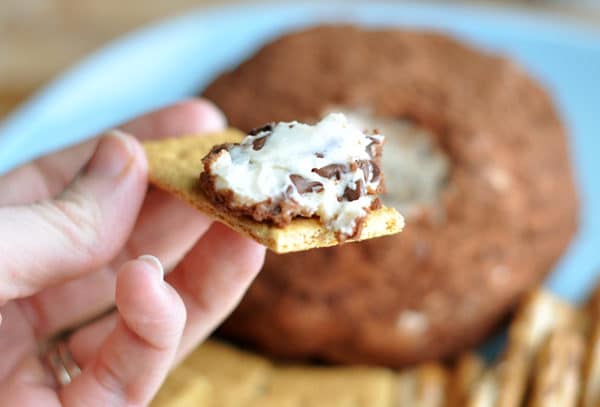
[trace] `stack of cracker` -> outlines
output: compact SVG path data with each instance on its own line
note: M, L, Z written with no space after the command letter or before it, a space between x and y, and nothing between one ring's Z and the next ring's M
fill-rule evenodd
M470 352L463 355L451 364L427 363L400 372L375 367L340 367L282 364L216 341L210 341L201 346L171 374L153 403L157 407L186 406L272 406L283 407L342 406L389 407L396 406L449 407L574 406L585 407L600 406L600 294L593 296L583 309L578 309L545 291L536 291L528 295L517 311L510 325L506 346L500 358L489 365L477 354Z

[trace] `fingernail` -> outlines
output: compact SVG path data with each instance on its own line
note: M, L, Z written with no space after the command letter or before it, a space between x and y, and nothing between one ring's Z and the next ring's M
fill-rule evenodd
M162 265L160 261L157 257L150 255L143 255L138 257L138 260L143 261L152 266L152 269L156 271L160 278L161 279L165 278L164 277L164 270Z
M212 113L211 124L214 128L215 131L223 129L227 126L227 119L225 115L221 109L215 104L213 102L207 101L207 102L211 107L213 111Z
M220 131L227 126L227 119L225 115L219 107L214 103L206 99L200 99L199 101L203 109L201 117L203 122L202 125L204 132Z
M117 129L110 131L102 137L98 145L95 153L87 167L87 172L112 177L117 176L124 172L131 162L133 149L131 136Z

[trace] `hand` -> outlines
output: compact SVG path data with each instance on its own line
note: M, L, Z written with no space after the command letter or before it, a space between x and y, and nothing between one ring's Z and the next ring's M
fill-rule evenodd
M0 404L12 406L86 405L93 406L144 405L151 400L170 368L200 341L206 338L234 307L262 265L264 248L205 217L161 191L147 188L147 165L142 148L136 139L148 139L219 130L225 125L222 115L207 101L186 101L145 116L121 126L121 130L32 162L0 178ZM76 326L116 304L117 311L76 330L66 344L82 371L71 383L60 387L38 354L38 344L69 327ZM158 257L166 269L174 269L164 278L161 263L153 256L138 256L149 253Z

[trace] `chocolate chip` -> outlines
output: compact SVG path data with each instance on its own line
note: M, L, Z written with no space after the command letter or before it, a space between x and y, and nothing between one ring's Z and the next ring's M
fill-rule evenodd
M346 187L343 196L347 201L354 201L365 195L365 191L364 184L361 179L356 182L356 186L355 189L349 188L351 187Z
M376 151L373 143L371 143L365 149L370 158L375 158Z
M368 153L371 158L375 158L376 156L380 155L382 147L382 142L381 138L376 136L380 133L379 132L376 128L373 132L374 135L369 135L365 136L370 140L372 142L368 144L366 148L366 152Z
M374 162L372 160L371 165L372 173L370 181L374 182L380 179L381 170L379 166Z
M288 185L283 195L283 199L290 199L294 191L294 187L292 185Z
M379 166L375 162L367 160L358 160L356 163L357 167L361 169L363 173L366 182L370 182L377 181L381 172Z
M374 141L366 147L366 151L369 156L374 159L375 158L381 154L382 146L382 144L378 141Z
M257 151L263 148L274 127L274 123L269 123L264 126L253 129L247 134L250 136L254 136L258 135L262 133L268 133L261 137L256 139L252 141L253 150Z
M291 174L290 179L296 188L299 194L314 192L320 192L324 190L324 187L322 183L314 181L311 181L298 174Z
M344 164L331 164L324 167L311 170L324 178L332 179L333 178L340 180L344 173L348 172L348 166Z
M207 156L219 153L219 152L224 150L228 150L231 148L233 144L231 143L224 143L226 144L221 144L213 146Z
M370 180L371 172L371 165L370 161L366 160L359 160L355 162L358 169L359 168L363 173L365 181L369 181Z
M248 134L248 135L253 136L255 136L263 132L272 132L274 124L275 123L269 123L265 125L264 126L255 128L251 130Z
M317 152L316 154L315 152L315 156L318 158L324 158L325 154L324 156L324 153Z
M263 148L267 140L268 136L269 135L266 135L262 137L256 139L252 142L253 150L257 151Z
M366 135L366 137L370 142L367 147L374 147L382 145L382 142L379 136L375 135Z

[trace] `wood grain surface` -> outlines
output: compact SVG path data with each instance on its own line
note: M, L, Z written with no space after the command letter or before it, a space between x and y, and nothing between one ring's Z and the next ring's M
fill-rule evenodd
M129 31L158 20L196 8L217 6L224 4L249 4L252 0L173 0L167 1L153 0L1 0L0 5L0 119L36 90L67 68L97 48ZM569 2L565 0L509 1L480 1L470 3L485 6L500 4L536 10L546 13L559 14L565 18L580 20L585 23L600 26L600 8L586 8L578 1ZM443 3L456 3L451 0ZM573 3L580 4L577 8Z

